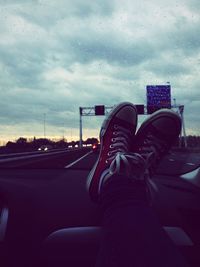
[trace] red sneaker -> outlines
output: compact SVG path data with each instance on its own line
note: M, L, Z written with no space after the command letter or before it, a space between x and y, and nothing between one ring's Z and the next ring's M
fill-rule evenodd
M105 178L105 174L108 173L110 166L114 159L121 158L125 165L129 156L131 149L137 125L137 110L135 106L131 103L127 102L123 102L116 106L112 110L105 119L102 125L100 132L100 139L101 147L99 156L97 161L90 173L88 177L87 186L90 196L93 201L97 201L98 199L103 178Z
M143 122L136 135L134 141L134 146L133 151L143 156L147 163L147 167L151 176L154 173L158 165L163 157L169 150L176 141L177 141L181 131L181 119L179 115L173 111L168 109L162 109L154 113Z

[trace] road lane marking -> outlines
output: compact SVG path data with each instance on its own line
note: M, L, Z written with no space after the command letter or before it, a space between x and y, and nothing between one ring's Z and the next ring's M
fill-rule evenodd
M69 164L64 167L65 168L70 168L71 167L86 157L93 152L91 151L89 152L80 158Z

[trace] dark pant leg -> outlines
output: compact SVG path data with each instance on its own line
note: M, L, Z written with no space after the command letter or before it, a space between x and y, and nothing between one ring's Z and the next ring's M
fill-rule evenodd
M187 265L176 247L162 228L154 212L148 203L145 186L140 182L131 181L124 177L117 176L108 182L103 189L100 202L103 210L103 234L101 246L96 266L99 267L114 267L118 266L123 267L127 267L131 266L138 267L185 267Z

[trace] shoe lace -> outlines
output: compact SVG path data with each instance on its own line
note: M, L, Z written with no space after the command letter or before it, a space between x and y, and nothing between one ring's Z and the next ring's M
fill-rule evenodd
M117 153L115 157L112 161L109 167L102 173L101 178L99 184L98 192L100 193L102 185L103 184L112 176L115 174L122 175L123 175L132 180L143 181L147 179L149 175L148 168L147 170L146 164L146 160L139 154L135 153L121 152L117 152Z
M128 177L133 178L133 176L135 180L144 180L147 168L145 159L139 154L135 153L124 153L126 152L120 153L121 152L117 153L115 159L111 162L109 170L109 174L111 175L116 174L122 174L127 176Z
M109 150L107 154L106 164L110 164L112 162L115 157L117 153L122 152L129 151L131 142L131 130L128 129L123 127L123 126L115 124L114 126L114 130L112 134L111 143L109 147Z
M146 160L147 164L147 168L149 168L150 172L150 173L154 172L157 167L158 164L162 157L165 153L168 148L167 143L151 133L149 133L144 140L142 145L139 147L138 151L142 157Z

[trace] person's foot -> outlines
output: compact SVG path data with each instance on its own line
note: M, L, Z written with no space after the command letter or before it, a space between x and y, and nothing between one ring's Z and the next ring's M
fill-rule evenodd
M154 173L158 165L163 157L169 150L176 141L177 141L181 131L181 119L179 115L173 111L168 109L163 109L154 113L143 122L141 126L138 130L135 137L134 144L133 152L139 153L146 160L150 175Z
M137 125L137 111L136 107L132 104L128 102L123 102L116 106L112 110L105 119L101 128L100 135L100 139L101 147L99 157L96 163L90 173L88 177L87 184L88 191L90 196L93 201L97 201L98 199L101 187L103 181L113 174L122 172L122 169L127 172L130 167L129 161L135 159L130 154L131 148Z

